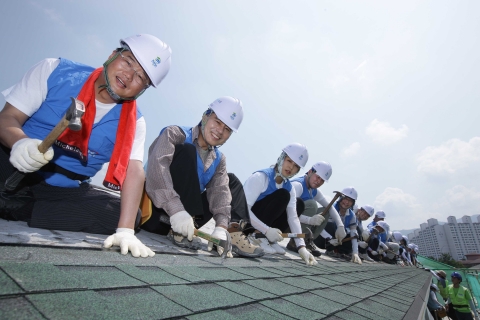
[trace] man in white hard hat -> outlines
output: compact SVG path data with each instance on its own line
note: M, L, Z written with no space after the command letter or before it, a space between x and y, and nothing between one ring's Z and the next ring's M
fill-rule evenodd
M330 217L335 221L337 228L335 232L335 238L340 242L346 235L345 228L336 209L332 206L329 211L322 217L323 209L328 206L330 199L327 200L318 188L322 186L324 182L328 181L332 174L332 166L327 162L322 161L314 164L310 170L302 177L292 179L291 182L296 192L296 195L303 200L305 208L303 212L299 217L302 227L302 232L307 233L309 228L313 234L313 239L306 242L306 248L316 257L321 256L321 252L316 246L313 240L317 238L324 229ZM298 252L293 237L288 244L287 249ZM320 208L318 204L322 205Z
M368 245L367 249L367 253L369 257L376 261L380 261L383 257L387 257L385 251L390 250L386 244L386 235L390 228L388 224L384 221L378 221L374 226L367 230L363 234L363 239Z
M303 210L303 202L300 198L297 204L296 192L289 180L298 173L301 167L305 166L308 160L308 152L306 147L298 143L293 143L283 148L281 153L274 166L254 172L244 183L244 189L249 215L249 219L251 224L255 230L249 237L252 242L261 246L266 253L279 254L286 254L285 250L277 243L283 240L282 233L289 231L292 233L302 233L300 222L298 218L298 212ZM305 241L301 238L295 238L295 243L297 247L297 251L307 265L314 265L318 263L313 256L306 248Z
M360 206L360 207L355 214L356 214L357 222L357 232L359 235L363 235L364 229L362 222L368 220L374 213L374 208L370 205L366 205ZM375 261L369 257L367 253L367 249L368 245L369 244L364 241L358 241L359 251L359 255L361 259L371 262Z
M330 235L335 233L337 227L334 221L328 222L325 228L326 236L322 234L315 240L318 247L326 249L326 254L335 257L348 257L351 253L351 262L362 264L362 262L358 254L358 244L357 223L355 214L353 208L358 197L358 194L354 187L347 187L342 190L340 199L334 204L334 207L337 211L342 221L347 234L347 238L340 241L336 239L332 239Z
M146 129L144 117L136 106L136 99L150 86L157 87L168 73L171 61L171 48L157 37L147 34L140 34L120 40L120 47L113 51L101 68L96 69L64 58L43 60L30 69L18 84L2 92L7 102L0 114L1 169L0 178L2 185L15 169L26 174L21 184L11 193L2 192L0 208L6 218L27 221L31 227L72 231L81 231L100 234L113 234L105 240L104 247L120 246L122 255L131 252L134 257L154 256L153 252L136 238L134 231L140 220L139 205L144 176L142 167ZM86 111L81 120L82 126L81 131L65 130L44 154L39 151L38 146L62 118L71 104L71 97L76 97L84 103ZM119 197L93 187L88 183L106 162L110 162L104 182L105 187L122 192Z
M171 126L164 128L150 147L147 168L146 191L153 204L151 215L142 214L142 228L148 231L167 236L175 245L194 250L201 249L201 240L194 235L195 223L199 229L213 217L216 226L211 236L226 241L228 231L232 237L232 250L239 255L250 257L257 257L263 255L263 250L257 246L252 245L242 233L238 224L230 224L232 199L229 184L239 181L234 175L227 174L226 158L219 149L239 128L243 118L243 108L240 100L229 96L223 96L212 102L204 113L199 124L193 127ZM217 251L221 255L224 249L218 246ZM213 250L213 243L209 243L208 250ZM232 253L228 251L227 256L232 258Z
M367 225L367 229L370 229L377 224L378 221L384 221L386 217L386 215L384 211L380 210L376 212L373 219L371 223Z

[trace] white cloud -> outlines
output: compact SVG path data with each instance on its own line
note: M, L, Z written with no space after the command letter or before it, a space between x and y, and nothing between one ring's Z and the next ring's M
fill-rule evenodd
M355 142L353 143L347 147L342 150L342 157L347 158L356 155L360 149L360 144L359 142Z
M386 220L389 224L392 230L405 229L412 229L418 227L418 225L427 219L421 214L421 206L413 195L409 194L398 188L387 187L382 194L378 195L375 200L373 205L376 211L381 210L385 211L386 215Z
M456 185L450 189L446 190L444 195L438 203L434 206L437 211L441 213L438 215L445 219L447 217L452 215L458 218L464 215L471 215L476 214L480 212L480 190L472 188L468 188L462 185Z
M409 128L404 124L398 129L393 128L388 122L384 122L374 119L369 125L366 129L366 133L374 142L384 146L393 144L401 140L406 137L408 132Z
M451 139L439 146L431 146L426 148L420 152L416 159L418 163L417 171L427 174L440 176L442 175L453 174L460 170L472 168L476 167L478 170L478 165L480 161L480 137L475 137L466 142L456 139Z
M57 10L43 7L43 4L41 4L37 2L32 2L33 5L44 12L45 15L52 21L64 27L67 25L64 18L63 17Z
M367 64L367 60L364 60L362 63L353 70L354 74L356 72Z

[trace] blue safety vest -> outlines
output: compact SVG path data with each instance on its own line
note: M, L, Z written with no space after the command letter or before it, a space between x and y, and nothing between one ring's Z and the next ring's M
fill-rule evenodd
M37 111L24 123L23 130L30 138L44 139L62 118L71 103L70 97L77 97L81 89L94 68L75 62L61 58L59 64L52 73L47 80L48 92L45 100ZM67 151L54 145L54 158L50 161L61 167L80 175L92 177L101 169L103 164L110 161L111 156L116 140L116 133L120 116L122 105L117 103L98 123L93 125L88 145L88 156L86 162L81 161L75 153ZM38 171L49 185L64 187L79 187L78 181L70 179L59 173ZM142 115L137 108L137 121Z
M357 225L356 218L354 212L350 209L349 208L345 217L344 226L346 231L349 232L351 226ZM338 201L334 204L334 206L338 213L340 211L339 201Z
M210 181L214 175L217 167L220 163L222 154L218 149L219 148L214 148L215 153L216 157L210 167L204 171L204 164L198 152L196 152L197 158L197 173L199 181L200 187L200 193L205 192L206 186ZM182 130L186 136L184 143L193 144L192 135L192 127L177 126ZM166 128L165 126L160 132L160 136Z
M388 242L387 241L387 233L385 232L382 233L377 235L379 240L384 243ZM374 221L372 221L367 227L367 228L371 233L372 228L378 224Z
M305 180L307 176L305 175L306 176L296 178L291 180L293 182L298 182L302 184L303 191L301 195L297 195L297 197L299 197L303 200L305 201L310 200L314 198L318 192L318 190L316 189L309 189L306 184L306 182Z
M268 179L268 186L266 190L262 193L259 196L256 201L258 201L264 198L277 190L275 179L275 172L274 168L266 168L268 169L259 170L255 172L262 172L266 174ZM292 186L289 180L288 179L283 183L282 188L288 190L286 191L290 192L292 188Z

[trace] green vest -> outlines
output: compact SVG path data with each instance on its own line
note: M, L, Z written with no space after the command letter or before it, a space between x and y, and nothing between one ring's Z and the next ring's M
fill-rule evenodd
M449 284L448 280L445 280L445 285L447 286L443 287L440 282L438 282L438 286L439 290L441 296L446 299L447 298L448 298L447 288Z
M455 296L454 291L453 284L448 286L447 285L447 289L448 295L455 310L466 313L471 312L469 304L466 298L466 292L469 290L464 287L460 285L457 293Z

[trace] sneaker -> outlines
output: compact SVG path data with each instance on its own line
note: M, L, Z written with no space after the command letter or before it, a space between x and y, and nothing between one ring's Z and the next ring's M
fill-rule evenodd
M250 234L248 237L249 241L254 244L259 246L263 249L264 253L271 254L275 254L276 252L276 250L271 247L267 239L265 238L255 238L254 234Z
M374 262L374 260L369 257L368 254L364 253L366 254L359 254L359 256L360 258L366 260L364 261Z
M201 241L198 237L194 236L193 237L192 241L188 241L188 239L180 234L173 232L173 230L169 230L171 231L167 234L167 239L168 239L174 244L180 247L189 249L193 250L197 250L201 248Z
M290 238L290 239L286 247L287 249L291 251L299 253L298 252L298 250L296 246L295 242L293 238Z
M24 192L10 193L2 191L0 194L0 218L8 220L16 221L19 219L15 216L14 212L19 209L23 207L28 203L34 201L33 195L29 192Z
M282 255L286 254L286 252L284 248L282 247L276 242L273 243L269 242L271 248L272 247L274 249L276 254L282 254Z
M251 243L247 237L243 232L242 223L232 222L229 227L228 230L231 236L232 244L232 252L235 252L238 256L253 257L251 258L263 256L265 253L263 249L257 245Z
M308 249L314 257L319 257L321 256L321 252L318 248L313 242L314 241L307 241L306 247L307 251Z

